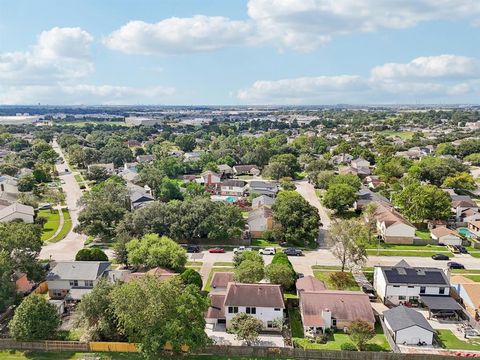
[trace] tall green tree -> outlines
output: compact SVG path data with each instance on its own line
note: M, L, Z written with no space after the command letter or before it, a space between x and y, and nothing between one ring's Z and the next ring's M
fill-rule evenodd
M329 185L327 190L323 196L322 203L328 208L334 210L339 213L341 213L345 211L353 205L356 199L357 190L353 186L346 184L341 183L337 184L333 184Z
M367 257L366 246L368 230L358 221L354 219L347 220L341 220L333 222L330 229L330 235L327 239L327 242L333 255L338 259L341 264L341 269L342 273L347 268L352 268L356 266L362 266L365 262Z
M229 330L231 333L235 334L237 340L243 341L249 346L253 345L258 342L260 333L263 329L263 323L259 320L253 316L245 313L239 313L232 318Z

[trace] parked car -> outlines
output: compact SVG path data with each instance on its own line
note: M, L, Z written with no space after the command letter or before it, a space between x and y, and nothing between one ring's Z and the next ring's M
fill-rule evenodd
M282 251L288 256L302 256L303 254L303 253L300 249L292 248L287 248Z
M464 265L457 262L448 262L447 265L449 269L465 269L465 266Z
M41 204L43 205L39 206L39 210L47 210L52 208L50 207L52 207L50 203L44 203L46 204Z
M251 251L251 248L250 248L243 246L239 246L238 248L234 248L233 252L235 253L233 254L241 253L245 251Z
M276 251L277 250L273 247L267 247L259 250L259 253L263 255L275 255Z
M459 250L460 253L464 254L468 254L468 251L464 246L460 245L456 245L456 246Z
M437 260L449 260L449 257L447 255L441 254L436 254L432 256L432 259Z
M187 253L199 253L200 251L200 247L197 245L191 245L183 244L182 246L185 250L186 248Z
M222 248L216 247L218 248L210 248L209 251L208 249L209 253L223 253L226 251Z

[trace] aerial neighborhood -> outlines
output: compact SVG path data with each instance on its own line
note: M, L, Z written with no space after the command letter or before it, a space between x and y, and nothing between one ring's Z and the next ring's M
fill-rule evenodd
M65 116L46 107L33 122L23 123L19 114L19 123L0 123L1 139L0 190L0 254L1 260L0 325L1 337L19 341L71 340L79 344L120 343L148 357L165 352L216 351L217 347L309 350L363 351L469 356L480 354L480 261L480 149L479 130L468 130L464 124L480 121L479 112L468 109L396 109L340 110L330 109L284 111L265 109L228 111L213 109L193 110L145 109L137 122L128 108L105 108L102 114L91 112Z

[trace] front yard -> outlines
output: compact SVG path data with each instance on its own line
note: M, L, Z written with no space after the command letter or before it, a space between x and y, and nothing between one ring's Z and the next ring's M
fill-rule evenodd
M44 210L39 210L37 216L42 217L47 219L47 221L44 225L41 239L45 242L45 241L50 239L55 233L60 225L60 217L57 209L48 209Z
M340 290L359 291L360 289L352 274L347 272L348 276L347 283L346 282L346 287L342 289L338 288L331 280L330 275L336 273L333 271L314 271L314 275L318 280L323 281L327 289L332 290Z
M211 291L211 283L213 276L214 273L217 272L233 272L234 268L232 267L213 267L210 271L207 281L205 284L204 289L206 291Z
M452 253L448 251L436 251L414 250L387 250L367 249L367 255L372 256L392 256L407 257L411 256L420 257L431 257L436 254L440 253L448 256L453 257Z

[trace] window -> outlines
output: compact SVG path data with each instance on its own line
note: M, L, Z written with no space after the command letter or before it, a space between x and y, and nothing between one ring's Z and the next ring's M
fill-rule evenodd
M399 288L401 286L397 285L393 285L394 288Z
M445 288L441 287L443 288L439 288L439 294L445 294Z
M404 300L407 298L404 296L398 296L398 299L400 300Z
M238 307L228 307L228 312L231 313L238 313Z
M408 288L414 288L414 286L408 286Z
M70 280L70 286L74 286L77 287L78 285L78 280Z
M267 321L267 328L273 329L271 328L276 328L276 324L272 321Z
M85 283L85 287L93 287L93 281L91 280L86 280Z
M336 319L332 319L332 327L336 327L337 323L337 320Z
M249 314L256 314L256 308L254 307L246 307L246 313Z
M426 287L425 286L421 286L420 289L420 294L425 294L426 290Z
M281 311L281 309L279 308L274 308L274 311Z

